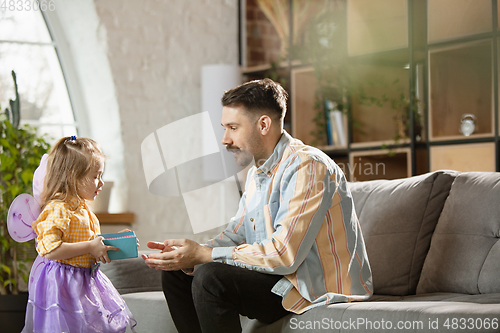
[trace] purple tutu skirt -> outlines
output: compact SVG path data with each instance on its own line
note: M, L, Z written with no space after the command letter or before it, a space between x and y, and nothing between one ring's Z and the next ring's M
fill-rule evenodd
M51 332L125 332L128 325L135 333L136 322L123 299L107 277L98 269L83 268L62 264L39 256L35 261L30 274L29 285L29 296L26 313L25 326L22 332Z

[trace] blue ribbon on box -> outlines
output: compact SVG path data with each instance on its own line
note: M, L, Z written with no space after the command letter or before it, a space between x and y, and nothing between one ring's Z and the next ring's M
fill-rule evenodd
M132 231L129 232L113 233L98 235L104 237L103 242L105 245L114 246L120 249L117 251L108 251L107 253L110 260L117 260L121 259L134 258L138 257L137 239L135 233Z

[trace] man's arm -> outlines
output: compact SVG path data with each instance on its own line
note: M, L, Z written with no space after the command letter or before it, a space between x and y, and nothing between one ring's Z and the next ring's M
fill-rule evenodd
M238 212L231 220L226 229L205 245L201 245L189 239L177 239L167 240L163 243L155 242L148 242L147 246L152 249L160 250L162 252L142 256L148 266L160 270L191 270L197 265L213 261L212 256L212 247L222 247L230 249L240 244L244 243L245 239L244 229L242 225L242 217L244 213L244 206L246 195L245 193L240 200Z
M198 244L197 242L187 239L175 239L171 240L167 240L163 243L153 242L148 242L147 246L152 249L158 249L162 252L142 256L149 268L154 268L158 270L171 270L190 269L197 265L212 262L212 248Z
M191 270L197 265L213 261L212 256L212 248L217 247L221 247L231 250L236 246L245 242L245 233L242 224L242 218L245 208L246 193L244 193L239 202L239 207L237 213L231 220L226 229L213 239L209 241L205 245L201 245L189 239L177 239L167 240L163 243L155 242L148 242L147 246L152 249L156 249L162 251L159 253L142 256L148 266L160 270L177 270L181 269L186 271Z

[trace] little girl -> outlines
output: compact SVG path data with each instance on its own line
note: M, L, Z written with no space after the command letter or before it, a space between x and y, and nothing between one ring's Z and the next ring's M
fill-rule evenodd
M98 144L90 138L64 137L56 143L49 154L41 201L42 212L32 226L36 234L36 248L39 255L34 264L30 274L29 293L24 332L124 332L129 324L133 332L136 323L124 301L107 277L100 271L98 262L106 263L110 262L106 251L118 249L103 244L102 237L97 237L100 232L99 221L86 205L86 200L94 200L104 183L101 178L103 171L105 158Z

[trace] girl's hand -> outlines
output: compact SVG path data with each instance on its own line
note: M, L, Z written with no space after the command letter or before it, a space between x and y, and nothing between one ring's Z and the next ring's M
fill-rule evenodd
M131 232L131 230L129 229L124 229L120 231L119 232L119 233L124 232ZM139 239L137 238L136 237L137 241L137 247L138 247L140 246Z
M94 256L97 262L107 263L111 262L107 254L107 251L111 250L116 251L120 250L116 247L104 245L103 241L104 237L100 236L93 239L95 240L90 241L89 248L89 253L93 256Z

